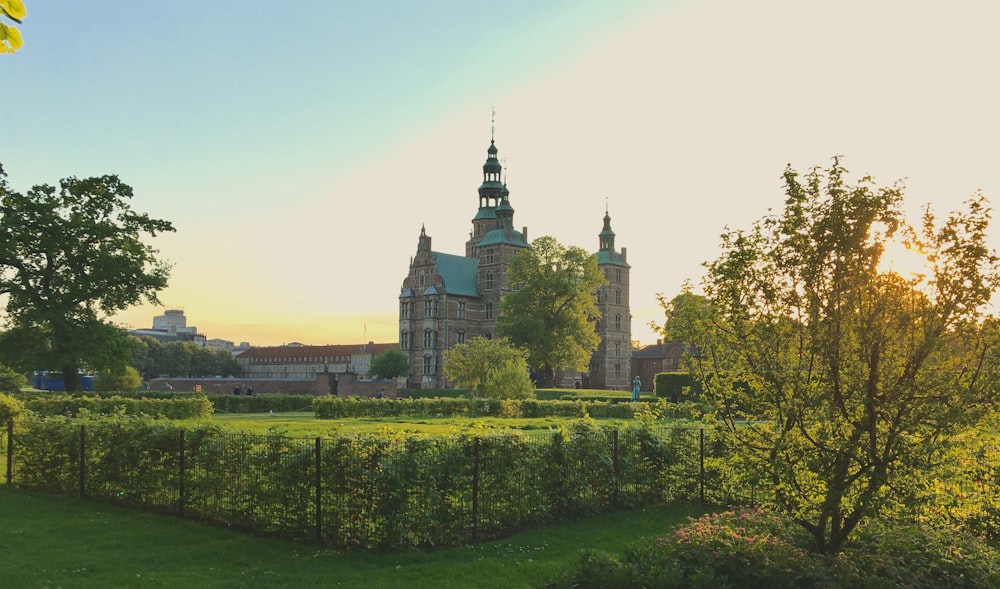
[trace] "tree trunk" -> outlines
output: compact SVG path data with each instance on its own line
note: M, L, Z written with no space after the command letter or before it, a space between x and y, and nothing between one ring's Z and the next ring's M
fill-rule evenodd
M76 366L64 366L62 370L65 389L68 392L77 392L82 391L82 383Z

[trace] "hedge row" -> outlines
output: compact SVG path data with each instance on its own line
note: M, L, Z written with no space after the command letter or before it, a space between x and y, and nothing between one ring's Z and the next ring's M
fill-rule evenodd
M16 486L56 493L73 494L167 512L244 529L349 549L438 548L508 535L513 531L566 518L585 516L624 507L673 500L746 501L751 491L733 497L740 478L711 465L726 463L724 454L732 450L723 442L705 442L718 434L707 430L656 428L642 422L620 431L601 428L591 420L576 421L560 431L538 434L424 436L399 432L367 436L310 439L227 433L214 426L185 427L163 420L119 418L110 422L83 425L68 418L22 419L14 434L13 481ZM722 451L713 463L705 452Z
M209 417L213 412L213 406L204 396L169 399L130 398L121 396L101 397L58 395L54 396L50 395L23 401L25 408L41 416L62 416L73 417L86 413L98 415L127 415L132 416L143 415L173 419L196 419Z
M316 395L266 394L240 395L147 390L147 391L111 392L60 393L29 391L19 393L14 396L25 402L32 400L40 400L65 397L76 398L88 397L93 398L157 399L162 400L207 398L216 411L234 413L265 413L269 411L283 412L302 411L310 411L312 401Z

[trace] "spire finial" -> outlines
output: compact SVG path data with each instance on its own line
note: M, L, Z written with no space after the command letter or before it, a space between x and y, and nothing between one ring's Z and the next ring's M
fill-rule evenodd
M496 113L495 106L492 107L491 126L491 144L494 140L495 126L495 115Z
M609 212L608 199L607 195L605 199L606 201L606 216Z

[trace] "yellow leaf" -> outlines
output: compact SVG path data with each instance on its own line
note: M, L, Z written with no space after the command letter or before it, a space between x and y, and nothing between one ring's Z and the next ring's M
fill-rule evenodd
M26 11L24 4L22 0L0 0L0 12L13 19L19 21L25 17Z
M16 28L7 26L1 23L0 24L0 53L12 53L22 46L22 39L20 33Z

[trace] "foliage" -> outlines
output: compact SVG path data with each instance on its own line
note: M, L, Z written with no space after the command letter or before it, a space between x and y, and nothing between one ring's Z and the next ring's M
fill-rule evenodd
M352 397L323 396L314 398L312 407L318 419L413 416L448 417L459 415L521 418L526 417L560 417L579 418L584 417L630 419L639 414L667 414L671 417L691 417L692 407L679 405L677 411L671 411L667 403L661 401L655 404L645 402L631 403L607 403L602 401L513 399L496 400L483 398L471 399L445 398L421 398L393 400Z
M213 405L203 396L172 399L153 399L116 396L106 397L60 395L52 395L24 401L26 408L41 416L71 416L125 415L136 416L141 415L174 419L196 419L209 417L213 411Z
M299 539L316 538L316 501L321 502L321 542L338 548L392 549L410 547L432 548L486 539L543 523L598 513L659 498L665 493L656 479L632 480L640 470L618 466L650 451L687 452L666 444L635 448L636 438L599 427L593 420L579 420L558 431L532 436L516 432L474 432L432 438L403 432L321 438L290 438L275 430L270 435L229 434L215 427L185 427L169 421L124 417L120 411L107 420L81 422L63 417L26 420L16 433L15 485L57 493L82 493L92 497L178 513L208 521ZM471 518L467 508L475 499L479 510ZM474 401L501 405L512 402Z
M133 391L138 389L141 385L142 379L137 370L131 366L124 366L120 370L112 369L106 369L98 372L97 377L94 382L94 390L105 392L114 391Z
M601 340L595 329L595 321L600 315L596 300L597 290L607 283L597 264L596 257L579 247L565 247L551 237L537 238L528 248L516 253L508 267L507 278L513 291L502 297L497 327L498 334L509 338L514 345L528 350L527 365L543 374L542 387L553 381L554 370L562 368L585 372Z
M127 201L133 197L133 189L114 176L62 179L58 187L38 184L23 194L11 190L0 167L0 293L7 294L6 309L12 328L5 333L0 350L9 363L26 372L41 368L60 368L69 391L79 389L78 369L84 365L92 369L114 368L126 364L129 352L123 331L106 323L102 318L144 300L157 303L156 293L166 286L170 267L156 259L157 251L146 243L148 238L173 230L171 223L134 212Z
M8 422L16 418L23 413L24 407L22 402L16 398L6 394L0 393L0 427L5 427Z
M676 402L683 400L694 400L699 398L698 392L699 388L699 383L694 379L690 373L686 372L675 371L659 373L654 376L654 391L656 396L660 397L664 397Z
M1000 554L980 540L954 529L923 527L864 527L858 539L837 556L816 554L805 548L811 541L800 526L777 514L756 510L741 510L706 515L674 528L671 533L656 540L633 543L619 555L602 551L585 550L576 566L566 571L549 587L573 587L728 588L785 588L848 587L861 589L892 587L927 588L949 587L988 588L1000 583Z
M27 379L24 374L16 371L4 365L0 364L0 391L16 392L29 384Z
M389 349L382 353L375 356L371 362L371 374L377 378L383 378L390 379L408 375L409 371L409 360L407 355L400 350L396 349Z
M18 50L23 44L22 38L19 30L15 27L6 24L0 20L0 53L12 53ZM26 10L22 0L0 0L0 16L4 17L18 23L26 16Z
M876 188L870 177L848 187L838 158L828 170L807 173L803 183L790 167L785 171L786 199L784 212L758 220L751 230L723 234L721 257L708 265L703 287L710 303L672 309L690 330L680 338L700 351L694 362L706 399L712 402L745 453L745 468L767 474L775 489L775 502L811 533L816 551L836 553L861 521L889 510L904 490L939 461L952 436L981 418L995 390L982 369L997 339L992 320L982 321L981 310L1000 281L997 256L985 246L990 209L981 194L968 201L966 211L951 213L940 225L928 208L919 230L908 227L903 219L901 186ZM885 247L898 234L927 257L928 271L907 277L880 268Z
M163 376L188 378L193 377L232 376L239 372L239 366L231 352L223 349L215 349L202 346L194 342L172 342L162 343L154 338L147 336L140 337L131 336L131 363L145 379L151 379Z
M513 346L508 338L489 339L482 337L475 337L468 342L455 345L444 353L444 372L447 378L453 381L460 387L468 389L472 398L528 398L534 395L534 386L528 376L526 353Z

